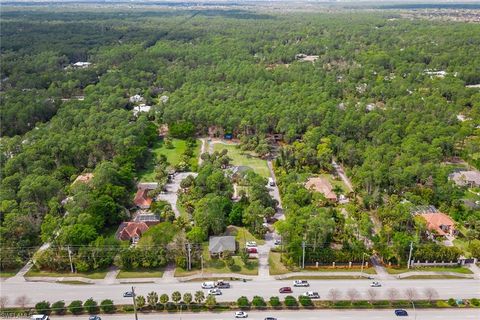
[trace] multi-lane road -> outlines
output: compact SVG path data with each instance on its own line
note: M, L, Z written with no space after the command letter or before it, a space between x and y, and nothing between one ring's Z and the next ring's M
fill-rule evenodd
M331 319L340 320L379 320L400 319L393 314L394 310L310 310L308 311L260 311L248 312L248 320L262 320L268 316L277 318L279 320L296 320L300 319L305 320ZM480 314L480 310L458 310L447 309L441 310L416 310L416 320L470 320L479 319ZM168 314L139 314L139 320L155 320L160 319L179 320L215 320L234 319L234 312L222 312L220 313L204 313L200 314L196 313ZM106 316L102 315L102 320L132 320L134 315L116 315ZM409 317L402 317L401 319L415 319L415 314L413 310L408 309ZM64 320L79 320L79 317L60 317ZM54 316L51 320L55 320Z
M46 300L53 302L59 300L71 301L77 299L84 300L92 297L97 300L112 299L116 304L131 303L131 298L123 298L122 293L130 289L131 284L101 284L83 285L37 282L7 282L0 283L0 295L8 297L11 305L17 297L24 295L28 297L32 304L39 301ZM389 280L381 281L382 287L374 288L378 293L376 299L388 299L387 290L395 287L399 293L398 299L406 298L405 291L410 288L414 288L418 299L425 298L424 293L425 289L430 288L435 289L440 299L457 298L480 298L480 281L471 279L449 279L447 280ZM266 279L243 282L239 281L231 282L232 288L222 290L223 294L217 297L217 301L236 301L239 296L246 296L251 299L257 294L267 299L273 296L284 296L278 293L278 288L286 286L292 286L292 280L274 280ZM347 299L347 291L352 288L357 289L360 294L360 299L367 299L367 291L370 287L370 281L366 280L309 280L310 288L293 288L293 295L297 296L307 291L317 291L323 299L327 300L329 290L333 288L338 289L341 293L340 299ZM170 282L168 283L140 283L134 284L136 293L140 295L146 295L153 290L161 294L166 293L170 295L175 291L195 293L193 292L201 290L201 282Z

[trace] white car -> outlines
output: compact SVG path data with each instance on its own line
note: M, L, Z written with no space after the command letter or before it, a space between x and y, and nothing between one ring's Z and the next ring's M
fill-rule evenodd
M217 286L215 286L215 282L204 282L204 284L203 282L201 286L202 288L203 289L213 289Z
M381 284L377 281L373 281L370 285L370 287L381 287Z
M235 318L248 318L248 314L246 312L242 311L238 311L236 312L235 313Z
M320 297L320 296L318 292L308 291L307 293L306 291L303 295L312 299L319 299Z
M214 288L215 289L210 289L208 292L209 295L222 295L222 293L220 289Z
M309 287L309 285L308 281L304 280L295 280L293 284L294 287Z
M257 247L257 243L254 241L247 241L246 243L246 247Z

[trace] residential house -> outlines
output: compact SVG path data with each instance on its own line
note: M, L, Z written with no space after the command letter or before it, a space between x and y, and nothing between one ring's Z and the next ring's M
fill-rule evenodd
M89 62L77 62L72 65L75 68L86 68L90 66L92 64Z
M144 98L138 94L135 95L130 97L129 100L130 103L136 103L143 102L144 100Z
M160 221L160 219L158 215L157 214L147 213L138 213L134 216L136 217L132 220L135 222L143 222L150 226L150 225L159 223Z
M78 183L76 182L84 183L88 183L93 179L94 175L93 173L85 173L80 175L74 180L73 184Z
M152 107L148 105L144 104L140 104L140 105L134 107L132 111L133 111L134 116L137 116L139 113L144 112L146 113L150 111Z
M211 256L222 256L225 252L234 253L236 252L236 244L235 237L233 236L211 236L209 239L209 252Z
M143 222L123 222L119 227L116 234L116 238L119 240L126 241L130 241L133 243L137 243L141 236L149 229L149 225L147 223Z
M476 187L480 187L480 172L475 170L471 170L469 171L458 171L453 173L449 175L449 179L454 181L458 186Z
M327 200L335 202L337 201L337 196L334 191L333 193L333 188L331 184L328 180L327 178L319 177L311 177L313 178L309 178L305 185L306 188L323 194Z
M139 208L142 209L149 209L152 202L154 200L148 195L149 191L156 189L158 185L158 183L139 183L137 186L137 191L134 200L135 205Z
M432 232L433 230L432 236L454 236L457 232L454 221L447 215L443 213L439 212L426 212L418 214L426 221L427 229Z

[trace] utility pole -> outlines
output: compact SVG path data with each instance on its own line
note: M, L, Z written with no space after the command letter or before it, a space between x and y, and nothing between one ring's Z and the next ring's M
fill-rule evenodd
M202 277L203 275L203 253L200 257L200 261L202 265Z
M361 269L361 273L363 273L364 263L365 252L363 252L362 255L362 262Z
M304 269L305 265L305 245L306 247L305 241L302 241L302 269Z
M74 273L72 258L71 253L70 246L67 247L69 259L70 263L71 273Z
M413 241L411 241L410 244L410 249L409 253L408 262L407 269L410 269L410 264L413 248Z
M188 260L187 264L188 262L188 270L191 270L191 244L189 243L187 243L188 258L187 262Z
M132 288L132 292L133 304L134 310L135 320L138 320L138 317L136 305L136 297L133 285Z

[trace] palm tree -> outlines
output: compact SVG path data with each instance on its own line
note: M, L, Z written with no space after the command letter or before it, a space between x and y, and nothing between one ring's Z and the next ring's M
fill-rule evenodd
M205 300L205 296L203 291L196 291L195 294L195 302L199 304L203 302Z
M162 294L159 299L162 304L166 304L169 300L169 296L166 294Z
M172 299L177 305L180 300L181 300L182 296L180 292L178 291L176 291L172 293Z
M152 309L152 310L156 307L159 298L157 293L153 291L147 295L147 300L148 304Z
M141 310L145 305L145 297L141 295L137 296L136 296L135 300L137 307Z
M186 304L190 304L192 302L193 298L191 293L185 293L183 296L183 300Z
M210 309L214 307L217 303L216 299L214 295L208 295L206 299L206 306Z

